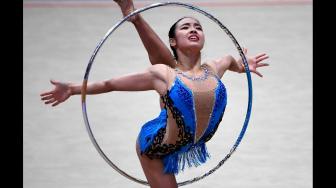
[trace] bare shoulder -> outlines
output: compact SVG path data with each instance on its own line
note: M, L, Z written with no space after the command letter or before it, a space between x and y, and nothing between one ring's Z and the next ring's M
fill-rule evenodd
M225 55L225 56L212 60L206 62L206 64L212 68L217 75L217 76L222 77L225 71L229 68L232 61L233 56L229 55Z
M172 68L164 64L156 64L151 66L150 66L147 71L151 74L155 90L161 95L165 94L169 85L171 78L170 79L171 75L170 73L172 69Z
M229 65L232 60L233 56L231 55L225 55L225 56L212 60L207 61L206 63L210 66L216 69L221 66Z
M165 80L167 76L169 70L170 71L172 68L164 64L156 64L151 66L148 69L148 71L156 77L162 80Z
M206 61L204 64L210 67L213 71L217 72L217 60L208 60L210 61Z
M231 55L226 55L222 57L217 60L217 64L220 66L229 66L233 59L233 56Z
M169 69L173 69L172 68L164 64L154 64L156 65L151 65L148 69L149 71L155 74L159 74L166 73Z

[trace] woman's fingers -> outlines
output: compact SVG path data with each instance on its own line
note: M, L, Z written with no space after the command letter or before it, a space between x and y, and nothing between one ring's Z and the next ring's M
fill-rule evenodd
M40 99L42 100L49 100L53 98L55 96L51 95L47 95L49 96L45 96Z
M263 76L260 72L256 71L250 71L256 74L261 77L263 77Z
M54 94L54 90L50 90L52 91L47 91L40 94L41 98L43 96ZM59 82L51 79L50 82L50 83L54 85L59 84Z
M45 102L45 104L48 104L53 103L57 100L54 98L51 99Z
M247 52L247 48L243 48L243 52L246 56Z
M257 67L269 66L269 64L267 63L259 63L258 62Z
M255 58L257 59L261 57L266 56L268 57L266 53L260 53L256 55Z
M55 80L51 79L50 82L54 85L59 84L59 82Z
M257 62L263 61L264 60L270 57L265 54L266 55L262 56L256 57Z
M52 104L52 106L56 106L62 102L60 101L56 101L56 102Z
M43 99L46 100L45 104L51 104L52 106L56 106L64 101L60 100L58 100L52 97L48 99Z
M120 7L124 17L125 16L126 16L135 10L134 5L132 0L114 0L119 6ZM130 18L129 21L133 21L131 20L134 19L134 15L133 18Z
M259 63L262 61L270 57L265 53L260 53L258 54L257 55L253 57L255 58L250 58L252 61L251 66L250 64L251 68L250 71L256 74L261 77L263 77L263 75L255 69L259 67L269 66L269 64L267 63ZM244 48L243 49L244 54L246 54L248 49Z
M48 95L53 94L53 91L47 91L49 92L44 92L40 94L40 96L44 96Z

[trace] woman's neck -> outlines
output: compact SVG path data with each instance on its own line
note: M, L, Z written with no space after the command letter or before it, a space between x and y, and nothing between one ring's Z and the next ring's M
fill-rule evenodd
M182 54L179 54L177 62L177 68L184 72L197 73L201 70L201 57L200 53L195 55L191 55L185 56L187 55L180 53Z

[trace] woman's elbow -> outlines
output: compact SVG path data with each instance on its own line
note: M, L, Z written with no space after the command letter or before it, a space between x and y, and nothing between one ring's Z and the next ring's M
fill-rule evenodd
M103 91L105 92L109 92L114 91L118 88L116 88L116 84L115 84L114 80L107 80L109 81L104 81L102 85Z

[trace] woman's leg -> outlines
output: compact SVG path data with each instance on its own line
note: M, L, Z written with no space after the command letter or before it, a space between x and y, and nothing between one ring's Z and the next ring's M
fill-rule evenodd
M156 64L160 63L168 65L172 67L176 66L175 65L175 61L174 58L169 49L162 41L159 37L150 26L142 17L139 13L137 15L130 18L129 21L132 22L136 29L148 54L151 64ZM114 0L118 4L121 9L123 16L126 16L130 13L135 10L133 3L133 0Z
M162 160L158 159L150 159L145 155L141 155L140 152L139 145L137 142L136 147L137 154L140 160L141 164L142 167L148 182L151 188L177 188L177 183L174 174L165 174L163 171L164 168Z

